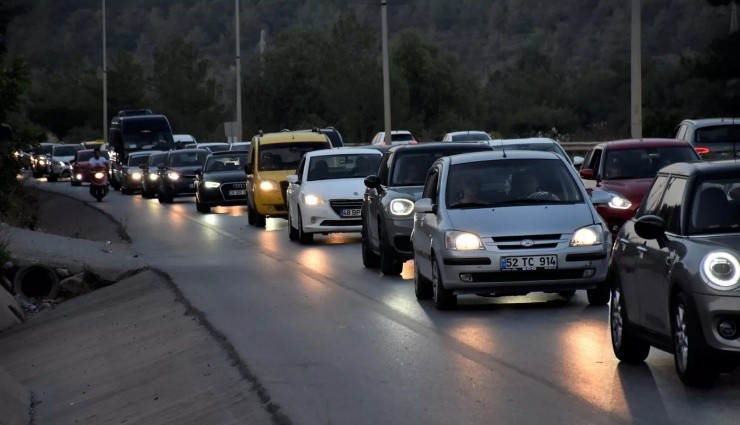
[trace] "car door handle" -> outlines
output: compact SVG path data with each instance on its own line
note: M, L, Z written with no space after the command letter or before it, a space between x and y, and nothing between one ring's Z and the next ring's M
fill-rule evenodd
M648 251L648 247L647 249L645 246L639 246L638 245L637 250L642 252L645 253Z

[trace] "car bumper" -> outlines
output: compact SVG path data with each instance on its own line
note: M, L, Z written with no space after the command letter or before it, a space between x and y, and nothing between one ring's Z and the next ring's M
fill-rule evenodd
M164 185L172 196L194 196L196 193L195 181L187 179L179 179L175 181L168 180Z
M216 188L206 188L201 185L197 189L197 197L199 202L204 205L211 206L228 206L247 205L246 189L242 188L233 188L228 182ZM233 194L237 191L243 191L243 194Z
M730 296L703 294L698 294L694 293L694 301L700 320L705 338L708 344L713 348L720 351L736 353L740 356L740 297L736 296ZM738 330L733 338L725 338L721 336L718 329L719 324L724 321L732 321Z
M501 294L519 294L529 292L553 292L569 290L590 289L605 281L608 267L608 249L602 246L597 249L576 249L569 247L561 250L553 249L530 251L503 252L497 251L443 251L440 267L441 277L445 287L459 293L472 293L491 292ZM501 263L504 257L538 256L553 255L557 256L557 268L546 270L512 271L502 270Z
M273 191L265 192L258 188L255 192L255 206L258 213L263 215L276 217L277 216L287 216L287 212L284 201L283 194L279 191Z
M60 175L64 173L65 172L70 173L71 172L71 168L69 164L61 165L57 163L54 163L49 166L49 171L54 174L56 175Z
M383 224L385 225L386 239L394 250L399 259L406 261L413 258L413 254L411 244L411 234L413 227L413 216L412 218L402 219L386 219Z
M362 221L361 216L347 217L341 217L327 204L314 206L302 205L301 209L304 231L310 233L333 233L356 232L361 232L362 228Z

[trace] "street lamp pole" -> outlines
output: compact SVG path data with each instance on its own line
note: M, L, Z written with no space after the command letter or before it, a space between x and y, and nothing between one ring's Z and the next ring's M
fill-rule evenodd
M389 70L388 36L387 19L387 0L381 0L382 39L382 60L383 84L384 106L384 122L385 134L384 139L386 144L391 144L391 110L390 93Z
M239 0L235 0L235 8L236 44L236 127L237 125L236 134L236 142L242 142L242 110L241 87L241 68L240 45L240 30L239 7Z
M631 14L631 118L631 135L633 139L642 139L642 93L641 70L641 0L631 0L632 9Z
M108 110L107 97L107 54L106 50L107 46L106 37L106 4L105 0L102 0L102 39L103 63L102 67L103 79L103 124L102 128L103 136L103 141L107 143Z

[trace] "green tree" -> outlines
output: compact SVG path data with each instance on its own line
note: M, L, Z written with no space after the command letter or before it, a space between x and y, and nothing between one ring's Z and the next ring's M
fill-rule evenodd
M149 103L147 89L147 77L143 66L136 61L131 53L126 51L121 51L114 56L108 69L108 101L109 119L120 110L127 109L147 107Z

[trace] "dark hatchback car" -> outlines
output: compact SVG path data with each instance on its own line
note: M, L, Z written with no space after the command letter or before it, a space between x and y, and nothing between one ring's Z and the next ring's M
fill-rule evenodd
M248 151L227 151L210 154L201 171L196 173L196 208L198 212L207 213L215 206L226 206L247 205L246 184L245 180L244 167L247 161Z
M162 167L159 168L159 182L157 195L160 203L172 203L174 197L185 196L193 196L196 192L196 187L195 180L197 171L201 170L210 152L204 149L183 149L181 150L169 151Z
M435 161L441 157L471 152L490 151L490 146L483 144L459 143L444 142L413 145L400 145L391 147L384 155L377 175L368 176L365 180L366 188L361 209L362 223L362 253L364 267L380 267L382 272L387 275L396 275L400 273L404 262L413 258L410 238L413 225L414 202L420 199L428 170Z
M687 385L711 385L720 372L730 372L740 364L740 161L677 163L661 170L637 214L622 227L615 242L608 277L611 289L610 325L613 349L619 359L626 362L642 362L648 355L651 346L674 354L675 367L682 382Z
M141 195L143 198L150 199L156 196L158 190L160 175L159 177L158 168L160 164L164 164L167 158L168 152L160 152L158 153L153 153L147 158L147 162L139 165L142 175L142 180Z

